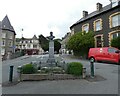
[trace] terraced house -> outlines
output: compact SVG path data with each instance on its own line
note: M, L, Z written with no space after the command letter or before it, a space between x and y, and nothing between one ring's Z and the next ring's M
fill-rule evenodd
M0 27L1 27L2 31L1 38L2 36L2 40L1 44L2 42L1 47L2 47L1 51L1 55L2 55L4 59L10 59L12 54L15 53L15 36L16 34L14 29L9 20L8 16L6 15L2 21L2 23Z
M83 11L83 17L70 27L71 31L71 34L73 34L77 32L81 32L84 31L88 32L89 31L93 31L95 34L94 38L95 40L95 47L106 47L111 45L111 41L112 39L117 37L120 36L120 0L113 0L115 1L110 1L112 2L108 5L104 7L103 8L102 4L98 3L96 5L96 11L93 12L89 14L88 13L87 11Z

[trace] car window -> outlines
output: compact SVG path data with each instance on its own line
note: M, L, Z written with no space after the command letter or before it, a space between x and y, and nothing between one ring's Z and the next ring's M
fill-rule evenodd
M108 48L108 52L111 53L115 53L117 50L114 48Z

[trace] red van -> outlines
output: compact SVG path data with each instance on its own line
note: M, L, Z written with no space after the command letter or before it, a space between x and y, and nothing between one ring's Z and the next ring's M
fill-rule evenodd
M88 57L90 60L97 61L108 61L116 63L120 63L120 50L116 48L112 47L104 47L100 48L90 48L89 50Z

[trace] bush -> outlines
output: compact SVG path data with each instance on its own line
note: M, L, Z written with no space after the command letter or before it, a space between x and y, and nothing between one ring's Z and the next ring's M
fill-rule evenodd
M31 64L27 64L23 66L22 67L21 73L26 74L32 74L37 72L37 69Z
M112 47L116 47L116 48L120 49L120 42L119 44L120 40L120 37L118 37L111 40L111 45Z
M81 63L77 62L72 62L68 64L67 71L68 74L72 74L76 76L78 76L82 75L82 73L83 65Z
M90 31L92 32L86 32L88 33L84 32L77 32L69 38L69 39L66 46L68 50L73 50L74 54L74 55L79 56L83 56L81 57L87 58L88 53L89 49L94 47L94 32Z

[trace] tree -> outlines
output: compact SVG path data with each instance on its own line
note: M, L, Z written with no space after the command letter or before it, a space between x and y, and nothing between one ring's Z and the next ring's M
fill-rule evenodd
M69 50L73 50L74 54L76 55L80 55L86 58L89 50L89 48L94 47L94 33L92 32L87 32L89 33L83 32L77 32L77 33L70 37L70 38L67 43L67 47Z
M39 43L44 51L49 51L49 40L42 35L39 35ZM59 43L60 39L55 39L54 42L54 49L58 54L59 52L60 47L61 49L61 45L60 41Z
M44 51L48 51L49 49L49 40L46 39L43 35L39 35L39 43Z
M55 50L58 54L61 47L61 43L57 40L59 39L55 39L54 42L54 52Z
M116 47L116 48L120 49L120 36L111 40L111 45L112 47Z

